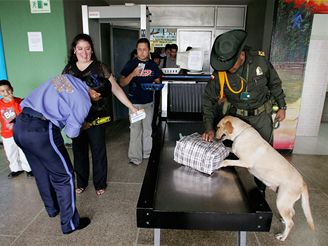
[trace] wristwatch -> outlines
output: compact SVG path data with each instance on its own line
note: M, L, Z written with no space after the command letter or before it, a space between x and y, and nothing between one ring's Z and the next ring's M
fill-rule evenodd
M284 107L280 107L280 109L287 110L287 106L282 106Z

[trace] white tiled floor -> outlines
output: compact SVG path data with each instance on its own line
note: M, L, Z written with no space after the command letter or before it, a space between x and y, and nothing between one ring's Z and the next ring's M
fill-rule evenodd
M319 133L317 137L311 137L297 136L295 142L295 144L293 152L295 154L301 154L322 155L328 155L328 123L321 123Z

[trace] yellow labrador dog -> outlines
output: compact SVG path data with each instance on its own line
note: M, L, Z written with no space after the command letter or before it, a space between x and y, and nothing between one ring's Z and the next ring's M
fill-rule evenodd
M265 141L255 129L248 124L238 118L230 116L226 116L219 122L216 137L220 140L223 136L233 142L232 151L240 160L224 160L219 167L236 166L248 168L249 172L259 179L265 184L277 193L276 205L285 225L284 231L276 235L277 239L284 241L287 237L294 224L292 218L295 215L294 204L302 195L302 207L309 227L314 231L314 225L309 202L308 188L301 175L293 166L270 145Z

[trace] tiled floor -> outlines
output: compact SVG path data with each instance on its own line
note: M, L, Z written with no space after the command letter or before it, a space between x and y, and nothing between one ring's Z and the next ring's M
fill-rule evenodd
M295 142L293 153L298 154L303 154L324 155L328 155L328 123L321 123L318 135L319 136L313 137L297 136Z
M65 236L60 232L59 218L49 218L46 213L41 202L34 180L23 175L11 180L6 178L9 171L7 162L2 148L0 152L0 246L15 245L33 246L56 245L133 245L137 246L153 245L153 229L137 229L136 224L135 209L147 164L145 160L140 166L132 166L128 164L127 153L127 147L129 134L127 123L123 121L118 123L108 131L108 150L109 164L108 189L103 196L97 198L91 182L87 190L82 194L77 196L77 206L81 216L89 216L92 220L90 225L83 230ZM282 226L277 218L278 214L275 205L275 193L267 191L267 199L274 213L273 223L270 232L257 233L247 232L247 245L266 246L284 245L301 246L327 245L328 237L328 156L318 155L294 155L287 157L303 175L309 186L311 205L317 231L311 232L307 227L300 203L296 204L295 225L288 239L282 243L274 238L274 234L280 230ZM161 245L207 245L236 245L237 240L235 232L173 230L162 230L161 239Z

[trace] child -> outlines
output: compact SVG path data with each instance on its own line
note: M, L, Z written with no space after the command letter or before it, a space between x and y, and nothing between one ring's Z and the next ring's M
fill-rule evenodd
M0 80L0 96L3 96L0 100L0 111L1 133L2 139L5 152L8 160L10 164L9 167L11 171L8 176L8 178L14 178L23 173L23 170L26 171L28 177L32 177L33 174L25 156L23 152L16 144L13 137L13 121L17 115L21 113L20 103L22 99L13 96L13 88L11 84L8 80Z

